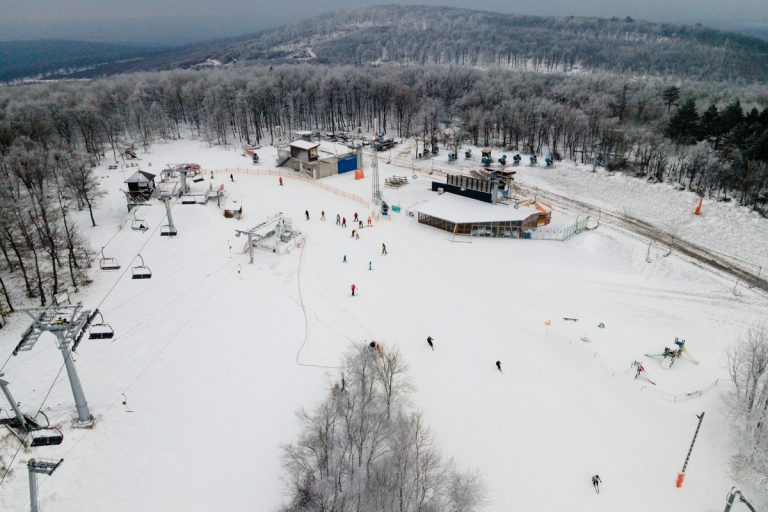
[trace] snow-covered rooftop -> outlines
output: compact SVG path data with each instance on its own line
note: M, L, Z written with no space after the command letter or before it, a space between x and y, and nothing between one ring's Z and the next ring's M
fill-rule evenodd
M343 144L326 141L321 141L319 144L319 152L334 156L346 155L355 152L355 150Z
M319 146L319 144L315 142L311 142L303 140L297 140L295 141L290 143L290 146L300 148L298 149L308 150Z
M444 193L426 203L416 206L413 210L430 216L456 223L504 222L511 221L521 221L534 214L538 214L538 210L530 207L521 206L516 208L510 205L502 204L495 205L449 193Z

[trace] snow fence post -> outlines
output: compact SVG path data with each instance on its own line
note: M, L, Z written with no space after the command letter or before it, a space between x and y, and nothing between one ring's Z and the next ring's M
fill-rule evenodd
M677 476L676 485L677 488L681 488L684 481L686 468L690 458L691 454L693 448L701 426L705 412L700 413L702 414L696 416L699 420L690 446L681 471Z

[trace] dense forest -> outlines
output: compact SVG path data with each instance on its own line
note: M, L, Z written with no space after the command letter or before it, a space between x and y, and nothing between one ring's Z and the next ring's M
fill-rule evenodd
M493 73L462 66L418 66L332 67L297 65L133 74L86 82L59 82L0 88L0 240L3 268L0 284L8 307L14 302L6 290L7 279L18 279L18 289L44 303L65 286L82 285L92 254L85 248L71 219L72 209L90 210L101 194L91 168L103 160L118 161L123 146L133 144L147 147L155 141L195 136L215 144L274 143L298 129L344 132L383 130L401 137L412 136L454 145L457 137L466 142L590 163L658 182L672 182L678 186L754 208L765 215L768 210L768 92L761 85L689 81L667 82L661 79L632 80L608 74L572 75L508 71Z
M226 63L241 61L270 64L303 61L315 63L361 65L376 63L443 64L480 66L490 69L521 69L539 71L605 70L610 72L698 78L768 80L768 41L700 26L687 26L634 20L630 18L538 17L496 13L454 8L418 6L377 6L343 11L214 45L192 47L179 52L179 59L196 57L198 62L212 57Z

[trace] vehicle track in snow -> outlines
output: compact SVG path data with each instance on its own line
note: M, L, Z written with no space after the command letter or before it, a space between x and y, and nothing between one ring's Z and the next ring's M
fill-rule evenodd
M683 256L690 262L706 269L735 278L734 293L738 292L739 286L755 289L768 294L768 270L751 263L713 251L703 246L680 237L648 222L628 214L604 209L582 200L574 199L557 193L514 181L512 185L513 191L520 195L541 199L546 204L573 214L590 217L590 221L620 229L636 237L663 245ZM425 172L431 175L445 176L446 172L457 172L468 174L479 166L474 162L470 163L459 160L446 169L439 163L425 158L422 162L412 161L405 157L406 151L401 150L391 158L391 164L417 172Z

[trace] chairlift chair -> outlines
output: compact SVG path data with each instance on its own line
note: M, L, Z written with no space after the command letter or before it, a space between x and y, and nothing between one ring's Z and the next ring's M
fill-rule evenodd
M134 210L134 217L132 221L131 228L132 230L145 232L148 228L144 219L140 219L136 217L137 210Z
M141 261L141 264L133 267L132 270L132 279L149 279L152 277L152 273L148 266L145 265L143 258L139 253L137 256Z
M106 257L104 253L104 249L102 246L101 251L101 257L99 261L99 266L102 271L108 271L119 270L121 267L119 263L116 258L110 257Z
M89 332L89 339L95 339L99 340L106 339L110 339L114 337L114 330L108 323L104 322L102 314L97 309L93 317L98 317L99 321L90 323Z
M32 440L30 444L31 447L51 446L60 445L63 441L63 434L60 429L53 427L48 427L36 431L31 434Z
M172 237L177 235L177 232L176 228L169 225L164 225L161 229L160 235L163 236L167 236Z

